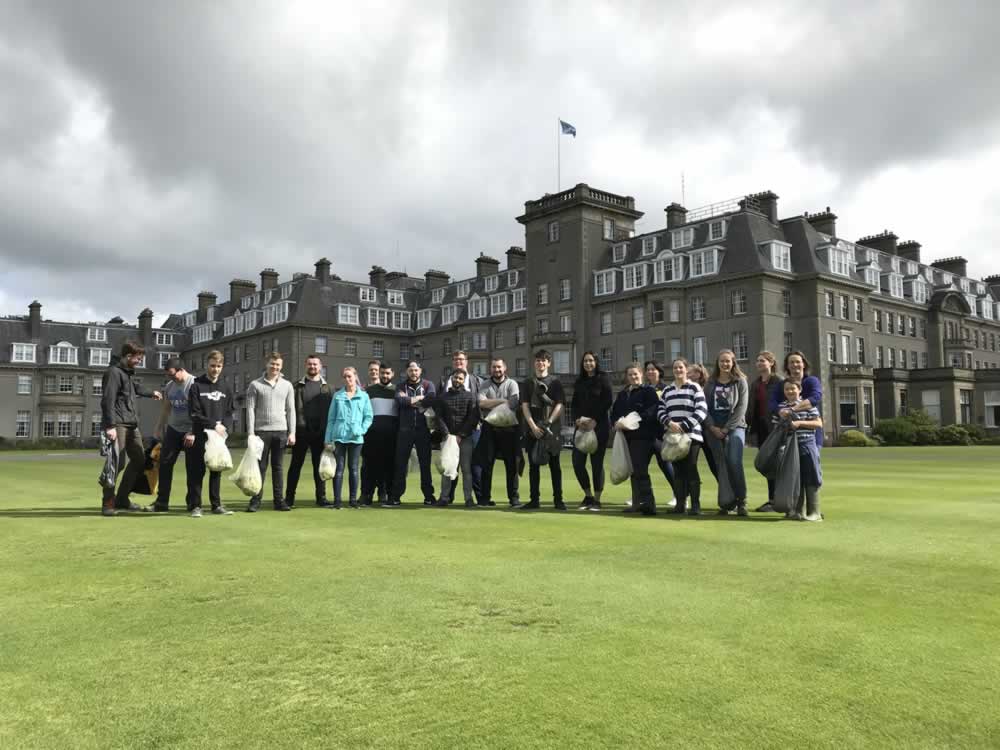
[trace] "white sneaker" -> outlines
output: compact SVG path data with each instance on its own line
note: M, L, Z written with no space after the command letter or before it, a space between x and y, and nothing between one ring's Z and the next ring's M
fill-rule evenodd
M193 518L202 518L202 510L200 507L196 507L191 511L190 516Z
M811 522L821 522L823 519L822 515L818 513L814 513L812 514L805 514L801 516L801 520Z
M631 498L625 501L625 507L632 507L633 503L633 501Z
M667 502L666 505L667 508L672 508L676 507L677 502L675 497L671 497L670 501Z

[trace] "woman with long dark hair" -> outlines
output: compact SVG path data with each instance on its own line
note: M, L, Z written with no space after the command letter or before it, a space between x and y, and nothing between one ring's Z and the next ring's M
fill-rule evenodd
M698 455L703 441L702 424L707 415L706 401L701 387L688 379L688 364L686 359L679 357L672 362L673 382L664 389L658 411L658 419L665 427L668 434L686 433L690 439L690 447L687 455L673 463L676 505L670 512L674 514L685 514L688 497L691 504L687 512L690 516L700 516L700 477L697 466Z
M766 350L760 352L755 360L758 374L749 387L747 415L748 431L757 447L761 446L772 430L771 398L782 391L782 379L776 374L777 364L774 354ZM774 479L767 477L768 501L755 509L755 512L770 512L774 509L770 506L774 496Z
M792 417L792 411L807 411L811 409L817 409L822 417L822 384L818 377L810 375L810 365L803 352L796 350L786 355L784 361L785 381L791 380L800 386L800 399L795 409L779 408L784 396L783 389L777 389L769 396L769 406L772 414L777 413L783 418ZM815 441L817 450L823 445L823 427L818 427L815 433Z
M579 373L576 379L571 404L571 412L575 419L574 447L572 453L572 463L575 475L584 493L584 498L578 509L600 511L604 482L604 460L609 438L609 413L613 397L610 379L601 369L597 356L591 351L585 351L581 359ZM593 431L597 438L597 451L589 455L593 482L587 472L587 461L588 455L575 447L576 434L581 431Z
M746 481L743 466L743 454L746 424L745 417L748 401L748 381L737 363L735 353L728 349L723 349L718 354L713 372L705 389L708 417L705 422L706 452L710 451L714 455L717 479L719 483L719 515L725 515L734 508L739 516L746 516ZM724 489L728 485L729 493L723 498Z
M611 416L616 432L615 440L624 439L627 444L632 465L631 484L633 503L625 512L640 512L644 515L655 515L655 500L648 468L650 459L655 452L654 444L660 429L657 418L659 403L653 386L643 383L643 376L638 363L632 363L626 368L624 388L620 391L612 409ZM633 412L637 413L641 420L638 428L634 430L621 428L619 420Z

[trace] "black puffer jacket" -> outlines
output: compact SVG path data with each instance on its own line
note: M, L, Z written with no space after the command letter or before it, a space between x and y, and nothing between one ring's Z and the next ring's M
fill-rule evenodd
M438 415L438 429L444 437L451 434L464 438L470 436L478 426L479 418L478 402L471 393L462 389L457 390L453 389L433 401L432 405Z
M103 387L101 403L102 414L101 427L105 430L119 425L136 426L138 422L138 415L135 405L135 396L152 397L154 392L134 383L134 370L128 369L120 358L114 358L105 372L102 381Z

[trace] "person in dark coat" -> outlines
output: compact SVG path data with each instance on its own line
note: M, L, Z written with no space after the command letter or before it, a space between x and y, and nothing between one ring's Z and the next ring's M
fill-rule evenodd
M748 432L758 448L761 446L772 430L771 409L772 400L781 392L782 380L776 373L777 362L774 354L766 350L759 353L756 360L758 375L750 385L746 419L748 424ZM772 512L771 502L774 496L774 479L767 476L768 501L756 508L754 512Z
M552 361L551 353L544 349L534 352L534 374L521 384L520 403L525 430L525 451L531 456L545 446L537 444L545 443L549 446L547 460L552 482L553 503L556 510L565 511L566 507L562 494L562 478L559 452L560 444L552 428L558 432L565 401L564 391L560 380L550 372ZM540 465L531 460L529 471L529 502L520 506L520 510L534 510L540 508Z
M654 387L643 383L643 374L639 363L633 363L625 371L625 387L619 392L611 411L611 418L617 439L624 438L628 445L632 466L631 485L633 505L625 509L626 513L639 511L644 515L654 515L656 510L653 490L648 468L650 460L654 453L654 444L661 432L657 414L660 403ZM622 427L620 419L635 411L641 418L639 429L627 430Z
M452 434L457 438L459 449L459 469L462 476L462 490L466 507L475 507L472 482L472 457L475 446L473 435L477 430L479 422L479 400L464 388L467 373L460 369L451 373L450 386L446 392L430 403L437 417L437 430L442 436L442 441ZM453 486L458 482L445 475L442 479L441 497L436 504L441 507L449 505L454 495Z
M143 360L145 351L143 345L130 340L122 346L120 358L113 360L105 372L102 381L101 416L101 430L117 456L116 475L125 471L116 493L113 481L103 487L102 516L115 516L118 510L143 511L147 509L130 501L129 494L137 479L144 469L145 458L135 402L137 396L161 400L163 395L158 391L146 389L134 381L135 368Z
M572 453L572 463L575 475L584 493L584 497L579 509L597 511L601 510L601 498L604 487L604 461L610 437L609 411L612 405L613 396L610 378L601 369L596 355L590 350L582 355L579 373L574 385L574 391L571 403L571 413L575 418L574 446ZM587 472L588 455L574 447L576 434L585 430L594 430L598 443L597 451L589 455L593 484Z
M432 401L436 396L437 392L433 383L422 377L422 368L419 362L412 360L407 364L406 373L407 377L397 386L395 399L398 408L399 428L396 445L392 494L383 507L399 506L406 487L406 481L411 450L416 449L421 477L421 489L426 507L436 503L431 470L431 435L424 415L425 401Z
M322 375L323 363L318 354L311 354L305 361L305 376L293 384L297 427L296 431L297 439L292 449L292 458L288 473L285 503L294 508L300 475L307 453L310 454L315 492L315 504L323 508L329 505L326 495L326 484L319 475L319 466L322 458L327 419L334 391Z
M196 508L199 516L202 505L202 491L204 476L207 469L205 462L205 450L208 438L205 430L213 430L225 439L232 430L235 402L233 390L221 377L224 364L224 354L217 350L209 353L207 360L207 372L194 380L188 394L190 415L195 442L191 453L189 506L193 515ZM222 471L209 471L209 496L212 515L229 515L233 514L221 502L221 485Z

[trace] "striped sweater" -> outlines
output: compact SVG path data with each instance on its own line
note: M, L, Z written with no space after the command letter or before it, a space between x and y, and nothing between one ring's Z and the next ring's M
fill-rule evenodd
M796 439L800 452L807 450L809 446L816 446L816 433L822 430L809 427L798 427L796 430ZM805 421L822 420L821 415L819 411L815 406L795 412L794 417L795 421ZM795 409L797 402L784 401L778 407L779 411L783 409ZM772 416L772 424L777 425L783 420L777 413Z
M702 431L702 423L707 417L707 403L701 387L695 383L689 381L679 388L673 383L669 384L663 391L657 414L659 421L666 426L671 421L678 423L684 432L688 434L693 441L703 442Z

